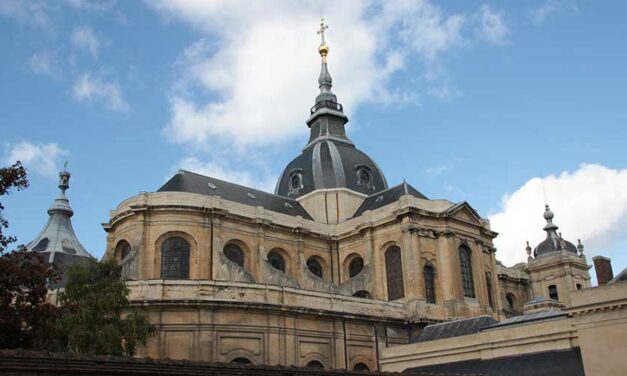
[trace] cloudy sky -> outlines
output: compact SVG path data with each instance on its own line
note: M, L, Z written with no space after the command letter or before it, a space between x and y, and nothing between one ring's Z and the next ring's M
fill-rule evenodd
M496 239L497 255L506 265L524 261L526 239L535 244L543 239L543 205L547 197L564 237L574 242L581 238L589 257L601 253L613 258L615 273L627 265L627 57L625 5L620 1L602 5L580 1L349 1L104 1L70 0L56 2L0 0L0 157L5 165L19 159L29 168L31 188L4 198L12 232L23 244L34 238L46 221L46 210L57 193L56 174L67 159L73 176L69 195L75 212L74 227L85 246L98 258L104 253L105 234L100 225L119 202L142 191L154 191L180 167L270 191L283 167L299 153L308 136L305 121L316 94L319 65L317 28L322 14L328 21L329 63L336 94L350 117L348 132L353 141L378 162L392 186L405 179L429 197L469 202L501 235Z

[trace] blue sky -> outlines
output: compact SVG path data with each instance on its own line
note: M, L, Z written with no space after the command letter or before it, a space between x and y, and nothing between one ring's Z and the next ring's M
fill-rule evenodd
M104 253L106 235L100 226L119 202L142 191L154 191L180 167L269 190L287 162L299 153L308 136L305 121L316 94L319 65L317 28L321 13L328 21L329 68L334 80L334 91L350 116L348 131L353 141L379 163L391 186L406 180L429 197L468 202L500 232L497 256L507 264L525 260L524 239L537 244L543 237L543 186L565 238L574 242L581 237L588 256L603 254L612 257L615 273L627 266L627 155L624 150L627 139L627 26L623 18L627 5L617 1L600 4L579 1L407 2L343 2L329 9L324 2L310 2L102 1L71 0L60 2L2 0L0 4L0 105L1 122L0 157L5 165L18 158L29 168L31 188L4 198L11 231L23 244L34 238L46 221L46 210L57 193L56 174L67 158L73 176L68 194L75 212L74 227L84 245L98 258Z

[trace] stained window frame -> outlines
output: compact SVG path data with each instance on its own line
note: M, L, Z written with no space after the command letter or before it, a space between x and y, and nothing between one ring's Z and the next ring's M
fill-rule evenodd
M386 248L385 255L384 254L385 260L386 276L388 300L390 301L400 299L405 297L403 268L402 265L402 251L400 247L396 245L392 245Z
M459 246L460 271L460 275L462 284L462 288L464 297L472 298L476 298L472 265L472 253L470 249L465 245Z
M431 263L427 263L423 269L424 282L425 294L425 301L430 304L435 304L437 303L435 283L435 268Z
M190 269L190 261L191 247L189 242L185 238L175 235L167 238L161 244L161 279L175 280L182 279L189 279ZM168 258L175 258L170 254L175 251L181 253L178 257L173 260L168 260ZM175 244L176 241L180 244Z

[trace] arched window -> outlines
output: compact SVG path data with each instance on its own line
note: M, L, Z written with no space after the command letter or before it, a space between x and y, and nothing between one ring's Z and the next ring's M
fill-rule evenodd
M190 247L188 242L181 237L175 237L177 236L166 239L162 244L161 249L161 279L189 279L189 263Z
M356 276L363 270L364 266L364 259L358 256L352 259L349 264L349 274L350 278L352 278Z
M507 303L509 308L513 310L517 309L516 308L516 298L514 294L510 293L509 292L506 296Z
M494 308L493 299L493 293L492 282L491 277L489 273L486 273L486 282L488 298L489 307Z
M461 274L464 297L475 298L474 284L472 270L470 249L465 246L461 246L459 249L459 253L461 270Z
M360 362L360 363L355 364L355 365L353 368L354 371L370 371L369 367L365 364Z
M284 273L286 269L286 265L284 257L276 250L272 250L268 253L267 258L269 263L276 269Z
M224 255L231 261L243 267L244 267L245 263L245 255L241 247L234 243L228 243L223 250Z
M371 294L368 291L364 290L360 290L356 292L351 296L363 298L367 298L369 299L371 298Z
M396 300L404 297L404 289L402 265L401 250L398 246L391 246L386 250L385 254L386 274L387 280L388 300Z
M252 364L252 362L247 358L243 357L239 357L234 359L229 363L243 364L242 365L248 364Z
M435 287L435 270L431 264L427 264L424 268L424 273L425 293L426 303L436 304Z
M115 252L115 257L119 260L123 260L129 255L131 251L131 247L129 243L125 240L120 240L117 244Z
M307 261L306 264L309 270L315 275L321 278L323 278L323 268L320 262L314 257L310 257Z
M306 366L306 368L319 369L325 368L324 367L324 365L320 362L316 360L311 360L313 361L308 362Z
M549 286L548 287L549 295L550 299L557 300L555 301L559 300L558 291L556 285L551 285Z

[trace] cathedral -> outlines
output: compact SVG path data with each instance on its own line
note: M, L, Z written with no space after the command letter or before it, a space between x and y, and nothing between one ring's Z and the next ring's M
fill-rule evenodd
M527 243L528 262L506 267L499 262L493 241L498 235L469 203L429 198L405 181L390 185L376 162L354 144L345 132L349 120L334 92L327 62L329 47L323 40L318 50L321 60L318 94L305 122L311 133L301 152L284 168L273 194L181 169L155 192L142 192L119 203L103 226L108 236L104 258L118 260L123 269L134 308L148 315L158 332L138 355L143 357L361 370L394 370L392 350L414 345L441 325L467 323L483 329L536 312L561 312L572 304L576 291L591 290L589 268L581 242L576 245L561 237L548 204L544 212L546 239L533 248ZM70 173L61 172L60 195L49 210L50 222L28 248L49 255L49 259L71 264L82 257L91 257L81 245L71 227L72 210L65 195ZM404 357L401 370L412 366Z

